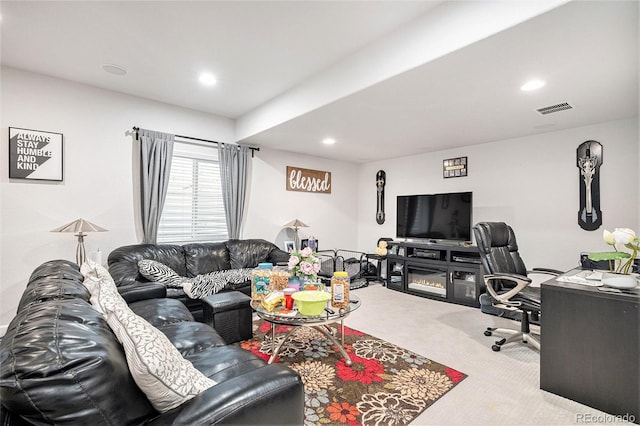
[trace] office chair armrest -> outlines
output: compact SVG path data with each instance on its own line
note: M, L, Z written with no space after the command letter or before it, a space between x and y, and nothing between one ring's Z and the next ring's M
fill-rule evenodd
M497 273L493 274L484 275L484 280L489 294L496 300L504 304L512 306L519 306L521 302L515 302L508 300L512 297L517 294L529 285L533 281L529 278L518 274L506 273ZM516 285L514 288L510 289L504 293L498 294L493 286L493 280L506 280L514 282Z
M526 287L526 285L530 284L532 280L528 277L523 275L512 273L496 273L484 275L485 281L486 279L495 280L508 280L516 283L517 285L521 283L526 283L522 288Z
M538 273L551 275L555 276L559 276L565 272L549 268L534 268L530 271L526 271L529 273Z

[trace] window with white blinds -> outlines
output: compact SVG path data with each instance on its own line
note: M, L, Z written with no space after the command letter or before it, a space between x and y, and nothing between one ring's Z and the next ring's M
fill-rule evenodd
M171 169L168 190L159 225L157 240L160 243L181 243L203 241L224 241L228 239L228 234L222 195L217 148L210 146L204 146L188 143L175 142Z

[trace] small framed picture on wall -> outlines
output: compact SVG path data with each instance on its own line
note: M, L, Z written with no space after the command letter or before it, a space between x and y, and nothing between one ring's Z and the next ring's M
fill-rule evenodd
M314 239L311 240L311 245L309 239L302 239L301 242L301 249L303 249L307 247L309 247L313 250L311 251L317 252L318 250L318 240Z
M284 250L289 253L291 253L295 251L295 245L294 241L285 241L284 244Z
M58 181L63 181L63 134L43 131L9 127L9 179L18 179Z
M443 160L443 178L463 177L467 175L468 166L468 162L467 157L457 157L459 158L454 158Z

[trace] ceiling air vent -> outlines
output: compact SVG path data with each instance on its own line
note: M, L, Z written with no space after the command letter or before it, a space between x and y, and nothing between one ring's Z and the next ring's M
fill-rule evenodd
M571 109L573 109L573 106L566 102L562 102L564 103L561 103L536 109L537 112L542 115L545 115Z

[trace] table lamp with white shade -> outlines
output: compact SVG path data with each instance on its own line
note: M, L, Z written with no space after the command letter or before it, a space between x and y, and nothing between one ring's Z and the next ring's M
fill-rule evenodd
M86 258L86 254L84 244L84 238L87 232L104 232L109 230L103 228L88 221L81 218L53 230L50 232L74 232L76 237L78 237L78 243L76 251L76 262L78 265L82 265Z

